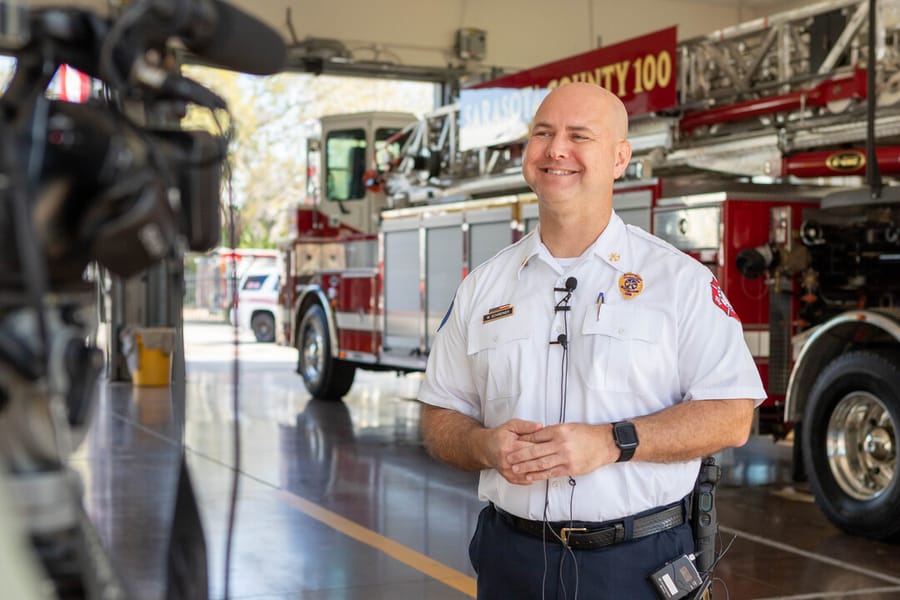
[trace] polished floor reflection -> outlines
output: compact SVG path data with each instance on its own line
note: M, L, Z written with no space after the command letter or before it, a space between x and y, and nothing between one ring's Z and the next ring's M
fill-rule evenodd
M237 513L233 530L229 596L236 599L458 599L474 597L474 575L467 557L468 541L482 505L476 498L476 474L458 472L436 462L425 455L418 434L417 376L361 373L344 402L310 400L294 370L296 352L241 336L235 345L231 328L219 322L189 321L185 327L187 366L186 402L181 407L168 388L138 388L118 383L103 384L94 427L73 461L85 484L85 505L121 576L136 600L162 599L166 584L166 553L174 508L179 459L184 448L200 511L207 549L211 598L225 595L224 564L234 466L234 392L238 394L241 441ZM718 488L722 543L730 549L717 569L716 600L848 598L900 600L900 546L874 543L844 535L829 524L802 490L789 487L790 449L763 439L754 439L746 448L722 455L727 480ZM237 350L240 360L236 379L233 358Z

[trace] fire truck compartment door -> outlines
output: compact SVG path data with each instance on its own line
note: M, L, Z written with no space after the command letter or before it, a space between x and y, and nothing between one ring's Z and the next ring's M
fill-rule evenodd
M534 201L522 205L521 210L521 216L524 226L524 233L529 233L537 227L539 220L539 207L534 194L525 195L524 194L519 197L520 201L525 199L529 200L534 199Z
M469 269L472 270L507 246L512 243L512 209L510 205L505 207L466 212L466 219L468 226L468 257Z
M414 357L421 347L423 339L423 330L421 284L422 253L420 243L420 217L415 217L388 220L382 224L384 256L384 324L383 347L384 353L403 358Z
M423 219L426 249L425 290L425 345L430 349L431 341L453 298L461 280L464 266L463 253L464 242L463 217L462 213L453 213Z
M639 227L647 232L651 232L651 222L652 192L649 190L636 190L638 191L620 192L615 194L613 201L615 211L625 223Z
M663 210L658 210L654 216L654 234L683 251L696 250L716 250L719 245L721 206L706 206L685 209Z

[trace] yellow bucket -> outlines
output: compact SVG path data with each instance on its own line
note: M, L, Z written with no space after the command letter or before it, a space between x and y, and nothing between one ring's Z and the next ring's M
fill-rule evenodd
M138 365L132 372L133 384L137 386L168 386L171 380L172 354L166 347L171 347L171 342L163 344L164 348L153 348L145 346L143 336L144 330L138 329L135 335L135 340L138 357ZM154 331L157 336L167 333L158 329ZM173 336L175 330L168 330Z

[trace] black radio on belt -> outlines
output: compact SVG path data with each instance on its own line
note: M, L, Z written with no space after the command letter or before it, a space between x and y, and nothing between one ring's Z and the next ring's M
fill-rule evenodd
M698 570L702 576L706 576L708 572L712 570L715 562L715 538L717 534L718 523L715 502L715 487L721 476L721 470L714 457L707 457L702 461L692 500L691 521L695 544L696 564Z
M715 487L721 476L721 467L717 465L715 457L710 456L702 460L691 501L691 522L695 548L694 554L681 556L669 562L649 576L661 600L678 600L689 595L694 599L704 598L711 587L711 573L715 564L715 538L717 534L718 524L715 503Z

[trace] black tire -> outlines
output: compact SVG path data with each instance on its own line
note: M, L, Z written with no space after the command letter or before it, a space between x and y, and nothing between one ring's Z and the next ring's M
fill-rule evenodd
M298 362L297 371L302 376L305 386L314 398L326 400L337 400L344 396L351 388L355 373L355 366L333 357L328 325L324 310L320 304L313 304L307 308L301 321L297 332L296 341L298 352Z
M900 353L874 350L850 352L835 359L822 372L814 384L805 409L802 430L803 458L811 490L817 502L829 520L848 533L873 539L886 540L900 537L900 474L897 470L897 432L900 425Z
M798 483L805 483L808 479L805 468L803 456L803 446L802 423L795 423L793 430L792 457L791 474L792 481Z
M261 312L254 314L251 320L251 328L258 342L275 342L275 323L274 316L269 313Z

